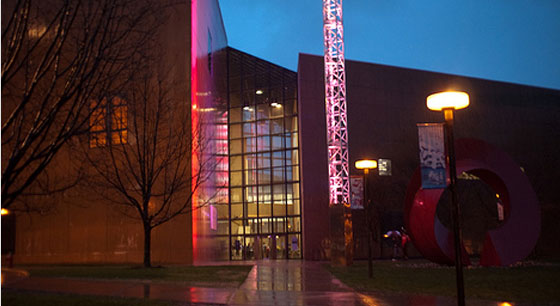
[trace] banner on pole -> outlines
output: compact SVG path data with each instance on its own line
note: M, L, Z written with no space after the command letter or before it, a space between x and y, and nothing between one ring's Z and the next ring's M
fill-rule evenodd
M351 196L351 209L364 209L364 181L362 176L351 176L350 178Z
M421 173L422 188L427 189L446 188L447 184L446 175L446 166L444 134L444 128L443 123L423 123L418 125L417 123L419 140L419 149Z

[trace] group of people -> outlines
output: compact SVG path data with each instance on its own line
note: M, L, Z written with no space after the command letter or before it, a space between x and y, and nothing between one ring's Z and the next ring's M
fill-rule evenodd
M408 259L407 245L410 241L410 238L402 226L400 230L391 230L384 234L384 237L388 239L392 246L392 260L395 261L399 258L401 258L405 260Z

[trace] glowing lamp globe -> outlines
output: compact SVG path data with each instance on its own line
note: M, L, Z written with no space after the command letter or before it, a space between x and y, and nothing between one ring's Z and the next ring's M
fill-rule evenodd
M443 92L435 93L427 97L427 105L428 109L435 111L440 111L446 109L452 109L456 110L466 108L469 104L469 96L466 92L454 91L447 91Z
M355 162L355 167L358 169L372 169L377 168L377 161L375 160L359 160Z

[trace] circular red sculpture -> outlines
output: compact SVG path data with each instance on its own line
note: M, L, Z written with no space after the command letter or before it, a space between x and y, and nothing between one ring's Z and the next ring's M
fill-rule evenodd
M455 143L457 173L467 172L478 177L492 188L500 197L504 206L505 218L500 227L487 232L480 257L480 265L487 266L507 266L525 258L531 253L537 241L540 231L541 218L537 198L527 178L520 168L508 154L482 141L473 139L460 139ZM454 263L453 233L443 226L437 217L436 210L438 202L444 190L440 189L421 189L420 172L419 167L413 175L408 187L405 202L405 221L412 240L415 246L424 257L434 262L451 265ZM463 246L463 264L470 264L467 254Z

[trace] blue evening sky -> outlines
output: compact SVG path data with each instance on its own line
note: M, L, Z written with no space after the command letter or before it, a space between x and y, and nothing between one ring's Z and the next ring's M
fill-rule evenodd
M346 59L456 74L549 88L560 89L560 0L343 0L343 12ZM323 55L322 18L322 0L219 0L230 46L297 72L298 52Z

